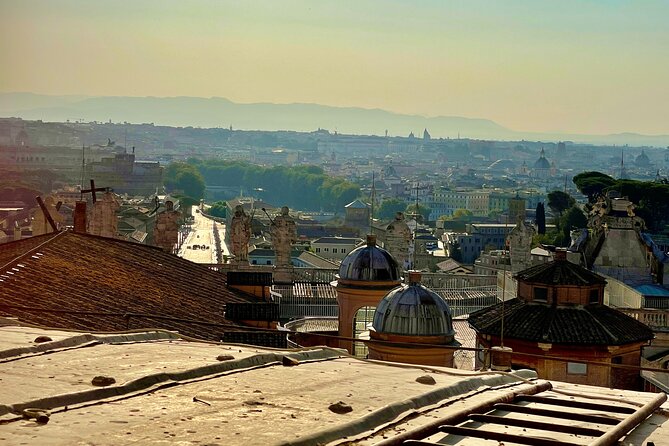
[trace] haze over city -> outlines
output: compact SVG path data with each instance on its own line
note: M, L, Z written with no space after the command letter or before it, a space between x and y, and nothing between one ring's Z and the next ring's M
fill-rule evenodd
M661 1L460 2L334 1L235 2L231 1L146 1L92 2L80 0L56 1L0 1L1 53L4 67L0 92L29 92L52 95L194 97L223 97L238 103L310 103L345 107L378 108L396 113L489 119L506 128L522 132L603 134L629 132L648 134L669 134L664 107L669 99L669 60L666 56L669 39L665 19L669 14L669 3Z
M524 444L669 446L669 124L666 107L669 102L669 1L389 0L0 0L0 444L36 446L107 445L351 446Z

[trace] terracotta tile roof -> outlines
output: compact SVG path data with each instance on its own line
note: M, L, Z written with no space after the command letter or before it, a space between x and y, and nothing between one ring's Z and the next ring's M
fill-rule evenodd
M0 266L6 265L0 272L0 312L28 322L59 328L106 331L140 328L160 328L176 330L186 335L206 339L218 340L223 331L236 329L236 325L224 317L225 304L231 302L252 302L254 298L226 287L225 275L210 270L206 267L164 252L157 248L123 241L66 231L5 244L0 247ZM9 264L1 259L15 259L18 253L23 255Z
M535 266L519 272L515 277L520 280L525 282L540 283L551 285L575 285L579 286L599 284L607 283L603 277L580 266L565 260L558 260L552 262L541 264Z
M560 307L538 304L529 304L520 299L516 298L504 303L504 337L538 342L579 345L620 345L649 340L654 337L653 333L647 326L624 314L607 306L599 305ZM478 333L499 336L501 331L502 303L475 312L470 315L468 320L470 324Z
M13 241L1 244L0 245L0 267L12 261L26 252L53 238L54 233L50 233L42 235L30 237L17 241Z

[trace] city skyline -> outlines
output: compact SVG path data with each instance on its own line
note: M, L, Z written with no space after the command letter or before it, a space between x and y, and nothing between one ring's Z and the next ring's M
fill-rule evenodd
M186 4L154 1L95 3L75 1L0 1L3 42L0 52L9 69L4 71L0 92L27 91L52 95L75 94L94 96L179 96L224 97L239 103L313 103L342 107L378 108L397 113L489 119L517 131L603 134L625 132L669 134L663 111L669 92L664 83L669 74L669 63L665 56L669 35L661 20L669 10L669 4L661 2L560 2L536 4L532 2L426 2L417 3L366 1L353 3L289 1L240 3L200 1Z

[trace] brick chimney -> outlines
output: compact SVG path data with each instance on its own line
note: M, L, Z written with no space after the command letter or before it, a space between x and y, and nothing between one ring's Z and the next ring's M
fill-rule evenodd
M556 248L555 253L554 260L559 261L566 261L567 259L567 250L563 248Z
M87 233L86 227L87 221L86 223L87 214L86 216L87 209L87 205L86 201L77 201L75 205L73 220L74 220L74 232L79 233Z

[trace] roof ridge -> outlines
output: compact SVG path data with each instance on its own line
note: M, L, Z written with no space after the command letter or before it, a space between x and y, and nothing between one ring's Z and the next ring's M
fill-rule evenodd
M613 342L618 342L619 340L617 336L616 336L607 329L598 319L591 311L589 311L588 307L584 307L579 310L584 311L585 311L596 324L604 330L604 332L608 334Z
M31 249L21 254L15 258L11 260L1 267L0 268L0 272L5 270L27 256L31 255L45 245L51 242L57 238L68 232L69 231L63 230L58 231L54 231L55 235Z

